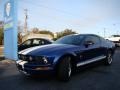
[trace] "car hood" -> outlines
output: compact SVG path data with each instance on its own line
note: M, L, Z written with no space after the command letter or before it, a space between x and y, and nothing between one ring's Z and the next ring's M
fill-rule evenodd
M77 51L78 47L79 46L74 45L60 44L51 44L49 45L39 46L27 49L23 50L24 51L19 52L19 54L28 55L32 55L36 56L43 55L47 55L51 54L60 53L73 50L76 49Z

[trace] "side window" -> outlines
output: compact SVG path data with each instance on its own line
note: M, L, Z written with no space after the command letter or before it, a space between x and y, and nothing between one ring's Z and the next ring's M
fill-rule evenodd
M99 44L100 42L100 41L99 37L95 36L88 36L85 40L84 42L91 41L95 44Z
M33 45L39 45L39 40L35 39L33 41Z
M45 45L45 41L43 40L39 40L39 45Z
M100 40L99 37L95 36L92 36L92 39L95 44L100 44Z
M45 43L45 41L41 39L34 39L33 41L33 45L44 45Z
M101 44L105 45L107 41L110 41L108 40L107 40L101 37L100 41L101 39Z
M21 45L31 45L32 40L28 40L26 41Z
M44 39L44 43L47 44L51 44L49 41L45 40Z
M80 45L84 37L85 36L79 36L79 35L75 38L74 42L75 40L74 44L76 45Z
M84 42L91 41L92 41L92 39L89 35L87 38L86 36L86 40L85 38Z

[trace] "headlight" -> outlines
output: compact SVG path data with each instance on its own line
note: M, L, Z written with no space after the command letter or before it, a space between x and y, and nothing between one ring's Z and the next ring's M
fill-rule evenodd
M48 64L49 62L47 57L41 56L37 56L39 57L35 57L35 62L37 62L43 64Z
M20 54L18 54L18 58L21 60L24 60L25 58L25 56Z
M30 59L30 57L25 55L19 54L18 53L18 57L21 61L22 60L26 61Z
M18 53L18 58L21 59L21 55L19 54Z

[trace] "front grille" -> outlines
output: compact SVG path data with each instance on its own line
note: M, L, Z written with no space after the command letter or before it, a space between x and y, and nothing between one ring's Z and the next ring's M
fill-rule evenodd
M46 64L44 60L43 56L32 56L19 54L18 57L20 60L27 61L32 64L38 64L39 66L39 64L43 65ZM48 59L50 58L47 58L48 62L47 64L52 64L53 63L53 59L51 60Z
M22 55L19 54L18 56L20 60L31 62L38 62L42 64L43 62L43 57L41 56L38 57L36 56Z

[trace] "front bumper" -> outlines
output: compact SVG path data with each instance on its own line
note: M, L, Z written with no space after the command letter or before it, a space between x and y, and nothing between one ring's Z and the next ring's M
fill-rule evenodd
M49 74L54 73L54 67L53 69L52 65L46 64L48 65L40 65L39 63L31 62L33 63L29 62L20 60L16 62L16 67L17 65L18 70L24 74L28 75L32 75L45 74Z

